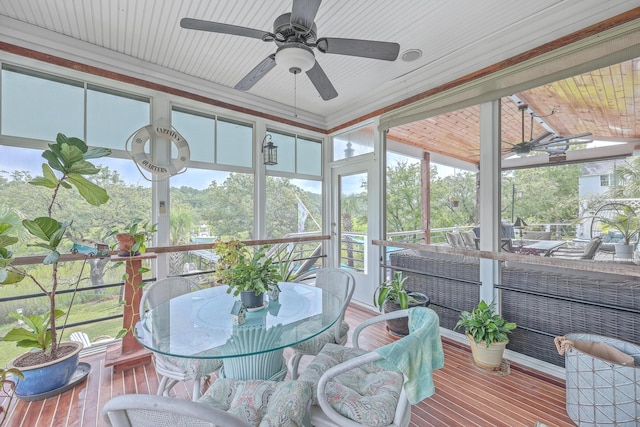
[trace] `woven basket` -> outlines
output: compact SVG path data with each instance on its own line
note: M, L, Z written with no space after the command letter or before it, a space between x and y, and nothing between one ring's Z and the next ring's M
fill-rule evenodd
M566 409L570 418L580 427L611 426L623 426L636 427L640 425L640 346L616 339L592 334L570 334L555 339L559 353L564 353L566 373ZM596 357L575 348L571 345L571 341L603 342L634 358L634 366L626 366Z

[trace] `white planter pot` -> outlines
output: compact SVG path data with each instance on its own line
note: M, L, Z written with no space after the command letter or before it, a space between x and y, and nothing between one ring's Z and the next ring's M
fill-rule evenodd
M474 340L471 335L466 334L470 344L474 361L478 367L490 370L499 370L501 366L504 350L509 340L503 342L493 343L488 347L486 345L484 341L477 343Z
M633 254L634 246L620 243L621 244L615 244L615 254L617 258L626 259L631 259L633 258Z

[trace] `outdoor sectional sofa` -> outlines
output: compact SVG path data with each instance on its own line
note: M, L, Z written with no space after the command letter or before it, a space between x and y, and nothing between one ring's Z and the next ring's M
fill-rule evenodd
M558 354L553 341L556 336L581 332L611 337L638 344L640 339L640 279L636 277L581 271L542 265L501 261L501 280L498 284L502 314L506 319L517 323L518 327L511 335L508 349L560 366L564 366L564 358ZM406 288L428 294L432 307L440 317L440 326L453 330L461 310L471 310L479 300L479 259L475 257L424 251L405 250L391 253L390 264L396 270L402 270L407 277Z

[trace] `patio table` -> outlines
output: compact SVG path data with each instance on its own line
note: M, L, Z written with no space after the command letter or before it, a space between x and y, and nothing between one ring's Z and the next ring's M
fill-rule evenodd
M170 356L197 359L219 358L223 360L222 376L239 379L263 379L280 380L286 375L287 369L283 354L285 348L312 338L331 327L341 314L341 301L333 294L320 288L302 284L280 282L281 293L278 301L268 301L262 309L248 311L245 324L233 325L231 309L238 298L226 293L228 286L220 286L201 290L177 297L147 312L136 325L135 336L142 345L150 350Z
M555 240L540 240L534 243L522 246L525 249L536 250L536 252L545 254L543 256L549 256L552 251L557 248L567 243L566 241L560 240L561 241Z

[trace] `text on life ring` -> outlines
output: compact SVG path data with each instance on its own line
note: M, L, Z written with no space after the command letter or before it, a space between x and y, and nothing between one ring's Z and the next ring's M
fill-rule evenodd
M136 132L132 139L131 155L134 161L142 168L156 175L173 176L185 169L190 159L190 150L187 142L178 132L173 129L160 126L147 125ZM176 158L171 158L169 164L162 164L155 162L145 150L145 145L149 140L153 145L157 137L164 137L170 140L176 147L178 153Z

